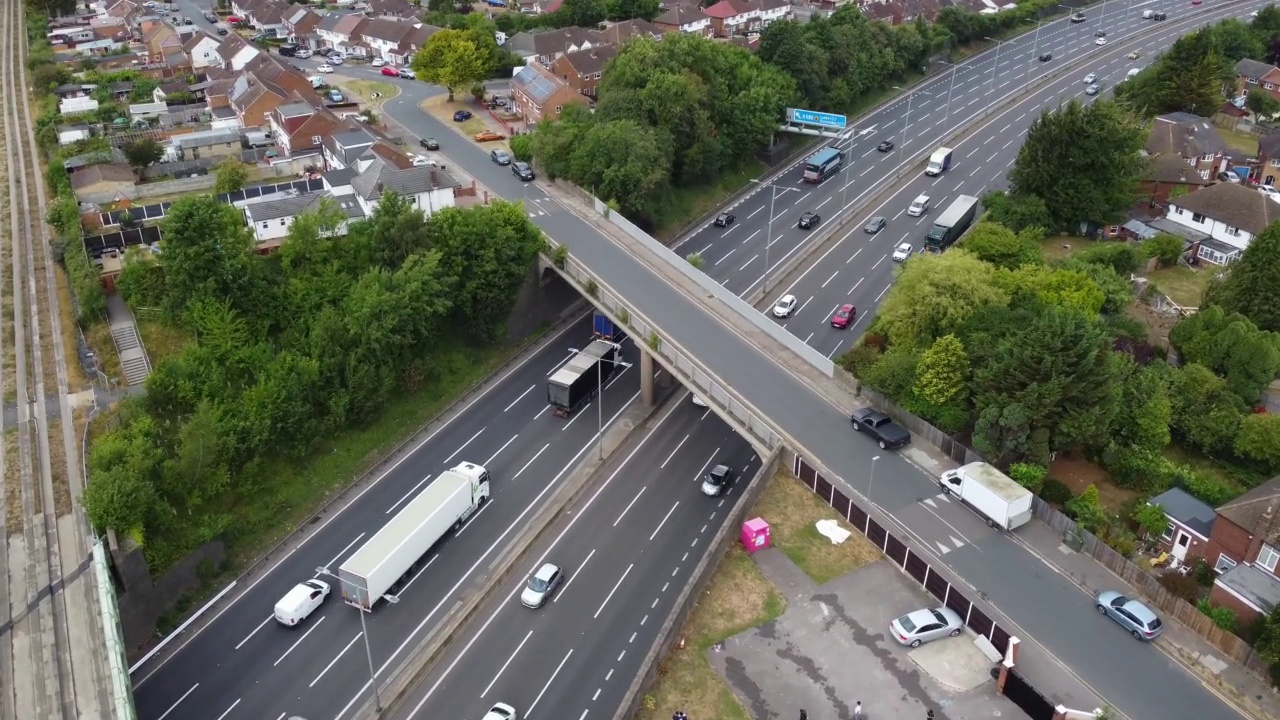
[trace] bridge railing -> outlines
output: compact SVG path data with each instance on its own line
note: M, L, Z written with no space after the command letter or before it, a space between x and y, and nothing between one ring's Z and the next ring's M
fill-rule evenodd
M727 422L741 432L762 452L775 450L784 443L761 413L747 405L735 391L719 382L711 372L691 354L674 342L662 336L657 324L624 304L620 295L605 285L582 264L569 255L564 257L563 264L552 260L560 274L620 327L625 328L629 336L649 351L663 367L706 402ZM560 244L548 237L548 242L554 248Z

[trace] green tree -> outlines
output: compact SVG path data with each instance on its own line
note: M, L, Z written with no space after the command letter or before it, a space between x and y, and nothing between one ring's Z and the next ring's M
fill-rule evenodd
M1026 242L1025 239L1002 225L992 222L984 221L979 223L962 238L960 246L980 259L993 265L1009 269L1015 269L1025 265L1034 265L1042 262L1042 253L1039 246Z
M1106 302L1106 293L1085 273L1078 270L1063 267L1053 268L1036 265L1025 265L1012 272L1005 271L997 275L997 280L1017 301L1032 298L1039 303L1074 310L1089 318L1097 316Z
M1167 531L1169 523L1168 518L1162 506L1157 504L1141 503L1134 510L1131 517L1145 533L1148 538L1157 538L1161 536Z
M164 458L161 429L146 415L130 417L133 413L126 407L120 411L126 418L125 424L118 430L95 441L88 457L89 481L84 493L85 509L92 523L100 530L113 529L120 533L141 539L149 516L154 510L158 500L155 488Z
M1246 99L1246 108L1256 114L1265 118L1271 118L1280 112L1280 101L1277 101L1269 92L1255 92L1249 94Z
M608 15L608 6L605 0L563 0L560 7L556 12L556 25L560 27L573 27L594 28L604 21Z
M1012 463L1009 468L1009 477L1024 487L1034 492L1040 489L1048 475L1048 469L1043 465L1028 463Z
M497 58L496 45L491 34L487 37L474 30L444 29L432 35L412 59L411 66L417 78L426 82L447 87L449 102L453 101L455 89L468 87L487 78L496 66Z
M920 255L906 265L881 306L878 321L893 344L920 345L931 343L936 338L954 331L980 308L990 305L1006 305L1009 300L1008 294L994 284L995 270L960 248L940 255Z
M701 270L705 267L705 259L699 252L693 252L686 255L686 260L690 265L696 269Z
M1240 313L1253 322L1259 329L1280 333L1280 274L1275 271L1280 265L1280 222L1267 228L1250 243L1239 260L1231 265L1225 280L1211 289L1206 298L1206 304L1218 304L1228 313Z
M1241 420L1238 434L1234 440L1234 452L1241 457L1259 463L1270 472L1280 469L1280 416L1267 413L1245 415Z
M1255 640L1253 646L1254 650L1264 660L1273 666L1280 664L1280 604L1262 618L1257 623Z
M1067 502L1066 508L1080 526L1096 535L1108 526L1108 515L1101 503L1099 491L1095 484L1090 484L1082 493Z
M607 4L608 10L608 18L616 20L626 20L636 18L641 18L647 20L653 20L661 11L660 0L608 0Z
M244 188L249 178L249 166L235 158L228 158L217 165L215 169L215 179L214 192L220 194L234 192Z
M1011 194L1015 197L1037 197L1043 199L1054 229L1075 229L1082 223L1103 224L1132 204L1136 196L1138 180L1147 163L1141 153L1146 141L1147 131L1114 102L1100 101L1085 106L1073 100L1050 111L1046 111L1033 122L1009 176ZM1097 157L1108 157L1107 163L1091 161Z
M164 148L157 140L150 138L143 138L123 146L123 152L127 162L137 170L141 170L160 161L164 154Z
M1216 456L1230 449L1237 436L1245 407L1243 401L1228 389L1226 383L1205 366L1193 362L1171 372L1170 398L1171 402L1171 428L1182 441L1210 456Z
M1141 243L1141 249L1144 255L1149 258L1157 258L1161 266L1172 266L1176 264L1186 248L1186 243L1183 239L1168 233L1161 233Z
M576 183L592 189L594 194L607 202L615 201L625 214L651 216L656 209L654 202L660 199L665 191L670 173L669 155L657 133L632 121L596 122L582 135L570 161L570 172Z
M1053 224L1053 220L1043 199L1034 195L1011 196L1003 191L993 191L983 196L981 200L986 218L1018 232L1031 227L1047 228Z
M163 252L159 257L165 276L168 294L164 302L171 317L183 317L191 304L207 299L227 298L239 307L251 306L255 298L248 292L251 276L251 242L237 208L217 202L211 195L179 199L170 207L162 224Z
M533 144L533 139L528 133L511 137L508 143L512 153L516 160L526 162L532 162L534 157Z
M1172 421L1172 406L1162 369L1140 366L1126 353L1113 353L1110 359L1115 380L1117 399L1108 439L1122 447L1132 449L1139 448L1159 452L1170 444L1170 425Z
M966 395L968 377L970 369L968 356L962 343L956 335L948 334L937 339L928 350L923 353L916 369L915 393L928 402L938 405L944 405L958 398L963 400Z
M383 195L369 220L365 229L374 263L382 267L393 270L397 268L412 254L426 250L429 246L429 235L426 221L421 211L416 208L404 197L392 192Z

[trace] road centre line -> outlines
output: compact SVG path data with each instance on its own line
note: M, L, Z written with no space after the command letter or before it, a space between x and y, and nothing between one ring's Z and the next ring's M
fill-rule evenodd
M573 575L569 577L564 586L555 596L551 602L557 602L559 598L563 596L574 580L581 574L589 560L594 556L596 549L592 550L579 566Z
M604 608L633 568L635 563L630 564L605 598L593 616L593 619L598 619Z
M642 486L615 521L612 526L616 528L623 518L632 507L638 500L647 487L648 486Z
M333 659L316 677L307 687L313 688L323 677L341 658L351 647L356 641L363 637L363 632L358 632L347 644Z
M543 447L514 474L511 479L513 481L519 477L533 462L537 460L540 456L550 445L550 443L546 443Z
M550 685L573 653L574 649L570 649L546 683L533 702L525 713L526 720L531 716L534 708L541 699Z
M482 692L479 698L483 699L502 675L507 668L532 635L531 629L521 641L513 652L509 654L506 660L502 665Z

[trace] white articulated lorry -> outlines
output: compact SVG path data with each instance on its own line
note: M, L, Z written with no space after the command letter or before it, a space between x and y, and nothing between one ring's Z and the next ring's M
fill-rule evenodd
M489 475L484 467L468 462L464 462L440 475L413 499L339 568L338 573L344 601L365 611L371 610L376 603L411 575L425 554L452 529L459 528L490 496Z
M1032 515L1032 493L992 466L984 462L974 462L944 473L940 479L940 484L943 491L954 495L985 518L990 526L1006 531L1013 530L1029 521Z

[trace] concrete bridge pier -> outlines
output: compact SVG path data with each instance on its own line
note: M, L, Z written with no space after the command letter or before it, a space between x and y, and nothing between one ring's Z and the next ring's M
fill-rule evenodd
M652 407L655 402L655 371L653 353L647 348L641 346L640 351L641 395L641 400L645 407Z

